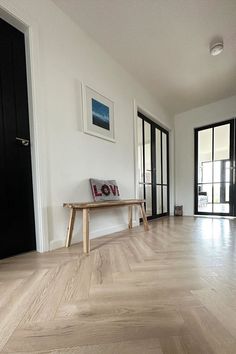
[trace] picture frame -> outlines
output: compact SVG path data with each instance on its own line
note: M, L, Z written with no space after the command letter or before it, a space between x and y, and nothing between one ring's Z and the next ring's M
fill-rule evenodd
M110 99L101 94L87 85L83 85L83 125L84 133L91 135L113 142L115 142L115 137L114 114L114 102Z

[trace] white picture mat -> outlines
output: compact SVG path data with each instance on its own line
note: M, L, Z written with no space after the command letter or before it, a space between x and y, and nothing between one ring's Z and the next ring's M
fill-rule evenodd
M103 95L99 93L95 90L83 84L83 112L84 132L88 134L96 136L100 138L115 142L115 137L114 116L114 102L108 98ZM109 131L94 124L93 125L92 108L92 98L99 102L103 104L109 108L109 122L110 127Z

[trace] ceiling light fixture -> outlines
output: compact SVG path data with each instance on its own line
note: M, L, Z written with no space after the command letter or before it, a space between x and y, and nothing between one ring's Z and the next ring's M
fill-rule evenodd
M221 42L216 42L211 45L210 46L210 53L212 56L216 56L220 54L223 51L224 47L223 41Z

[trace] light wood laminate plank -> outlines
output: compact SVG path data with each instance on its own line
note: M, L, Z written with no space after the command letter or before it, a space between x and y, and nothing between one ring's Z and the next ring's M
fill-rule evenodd
M150 222L148 238L142 227L137 227L113 234L91 240L92 250L89 257L83 254L83 247L82 243L43 254L32 252L0 261L0 353L63 354L70 353L99 354L235 354L236 350L236 273L235 269L236 257L234 250L236 230L236 220L186 217L167 217Z

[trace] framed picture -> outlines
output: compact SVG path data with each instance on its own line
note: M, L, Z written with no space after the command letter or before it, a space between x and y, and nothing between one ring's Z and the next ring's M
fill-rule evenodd
M114 121L114 103L109 99L91 88L87 86L83 86L83 100L84 112L83 116L84 124L84 132L88 134L96 136L100 138L115 142Z

